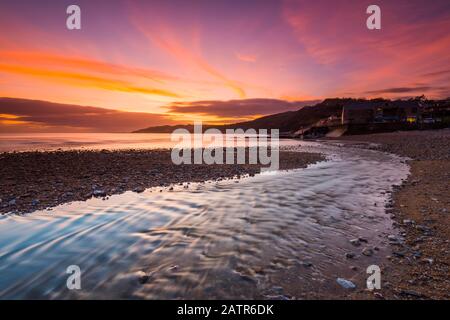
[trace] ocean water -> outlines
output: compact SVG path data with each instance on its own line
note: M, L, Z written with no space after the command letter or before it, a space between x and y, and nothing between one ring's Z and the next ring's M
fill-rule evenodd
M62 205L50 211L40 211L24 216L8 215L0 217L0 299L36 298L41 299L104 299L108 298L129 299L253 299L291 298L300 299L330 297L345 298L347 292L336 284L336 277L351 279L360 289L365 287L366 269L371 264L383 265L390 252L385 236L395 233L389 215L385 214L384 205L389 198L387 193L407 176L408 168L402 159L396 156L374 151L313 142L291 142L287 149L324 153L328 159L303 169L267 173L243 179L176 186L173 190L149 189L140 194L129 192L111 197L107 200L96 199ZM81 268L81 290L69 290L65 284L69 276L65 271L72 264ZM348 240L363 236L369 243L355 248ZM373 256L367 257L360 253L364 247L375 248ZM347 252L355 252L356 258L351 260L344 258ZM149 278L142 282L144 273Z
M0 134L0 152L22 151L51 150L90 149L94 150L105 149L111 150L118 149L148 149L171 148L180 142L171 140L171 134L167 133L144 133L140 134L126 133L32 133L23 134ZM236 134L227 137L228 141L233 140L236 146L247 146L251 141L242 135ZM294 144L289 140L283 140L281 144ZM204 142L206 147L212 144L205 138ZM193 143L194 135L191 135L191 140L186 143ZM260 145L264 145L263 141L259 141Z

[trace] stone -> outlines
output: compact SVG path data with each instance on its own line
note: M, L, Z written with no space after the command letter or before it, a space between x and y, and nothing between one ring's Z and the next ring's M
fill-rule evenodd
M391 245L392 244L400 244L404 241L402 239L395 235L390 235L389 234L388 239Z
M280 295L283 294L284 290L282 287L278 286L274 286L271 288L271 292L272 291L275 293Z
M352 282L343 278L337 278L337 280L336 280L339 285L346 289L355 289L356 287L356 285Z
M140 270L137 274L139 283L144 284L148 281L150 277L145 272L141 271Z
M409 290L401 290L400 293L401 295L406 296L410 296L418 298L422 298L423 296L423 295L415 291Z
M265 295L265 297L269 300L291 300L288 296L282 295Z
M423 225L417 225L416 228L418 231L425 232L429 232L432 230L428 227Z
M385 299L383 295L381 293L377 292L376 293L375 291L374 296L378 299L384 300Z
M394 255L397 257L402 258L406 255L404 254L406 253L398 251L394 251L393 254Z
M133 189L133 191L137 193L141 193L145 191L145 188L141 186L139 186Z
M421 260L422 265L423 264L427 264L432 265L434 263L434 259L430 258L425 258Z
M347 259L353 259L355 256L355 254L353 253L346 253L345 256Z
M361 243L359 239L352 239L351 238L350 243L355 246L360 246L361 244Z
M102 197L106 196L106 192L105 191L100 189L95 189L97 190L94 190L92 194L93 194L94 197Z
M372 256L374 252L373 249L369 248L365 248L362 250L362 254L366 256Z
M38 199L34 199L34 201L33 199L31 205L34 206L35 206L39 205L40 201Z

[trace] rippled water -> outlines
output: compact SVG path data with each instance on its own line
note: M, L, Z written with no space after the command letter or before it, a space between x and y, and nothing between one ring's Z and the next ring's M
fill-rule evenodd
M347 294L336 286L335 279L340 276L353 280L360 287L364 285L365 269L370 264L382 264L388 251L384 235L392 232L389 216L384 213L385 192L406 177L409 168L398 157L373 151L302 142L301 151L323 151L330 161L317 163L306 168L285 172L267 173L238 181L227 181L190 185L188 189L178 185L173 191L152 189L140 194L130 192L112 197L105 201L97 199L60 206L51 211L37 212L27 216L3 216L0 220L0 298L137 298L158 299L267 298L288 297L303 298L336 296L343 297ZM77 264L82 270L81 290L67 290L66 285L66 267ZM349 239L360 236L367 238L367 246L380 248L371 258L360 255L362 247L356 248L349 243ZM356 252L357 259L350 261L344 257L346 252ZM144 272L150 277L144 285L138 279ZM350 265L357 266L359 271L350 271Z

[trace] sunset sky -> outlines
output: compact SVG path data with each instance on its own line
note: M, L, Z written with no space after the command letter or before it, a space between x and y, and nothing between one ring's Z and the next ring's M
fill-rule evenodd
M424 94L432 99L450 96L450 0L422 1L409 0L383 1L346 1L190 0L132 1L98 0L42 1L2 0L0 4L0 97L22 98L151 114L156 117L148 125L184 123L197 119L220 123L247 120L261 115L297 109L301 106L328 97L374 97L401 98ZM82 30L66 29L66 7L74 3L81 7ZM381 7L382 30L366 29L366 7L375 3ZM26 124L21 111L5 113L0 107L0 125L18 126Z

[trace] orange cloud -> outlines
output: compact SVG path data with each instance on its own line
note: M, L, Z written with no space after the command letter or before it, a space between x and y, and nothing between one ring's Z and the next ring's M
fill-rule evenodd
M159 71L113 64L91 59L79 57L64 56L52 53L39 52L9 51L0 51L0 57L3 61L8 60L14 62L19 62L20 64L39 65L54 66L56 65L61 68L69 68L78 70L83 69L88 70L91 72L105 73L115 75L121 75L141 77L149 79L158 82L163 82L167 80L179 80L179 77L172 76Z
M5 72L30 76L41 78L49 79L52 81L59 82L63 81L69 84L90 87L94 87L108 90L132 93L138 93L176 98L181 96L171 91L161 89L135 86L123 81L117 80L113 80L85 74L72 72L42 69L14 65L0 64L0 71Z

